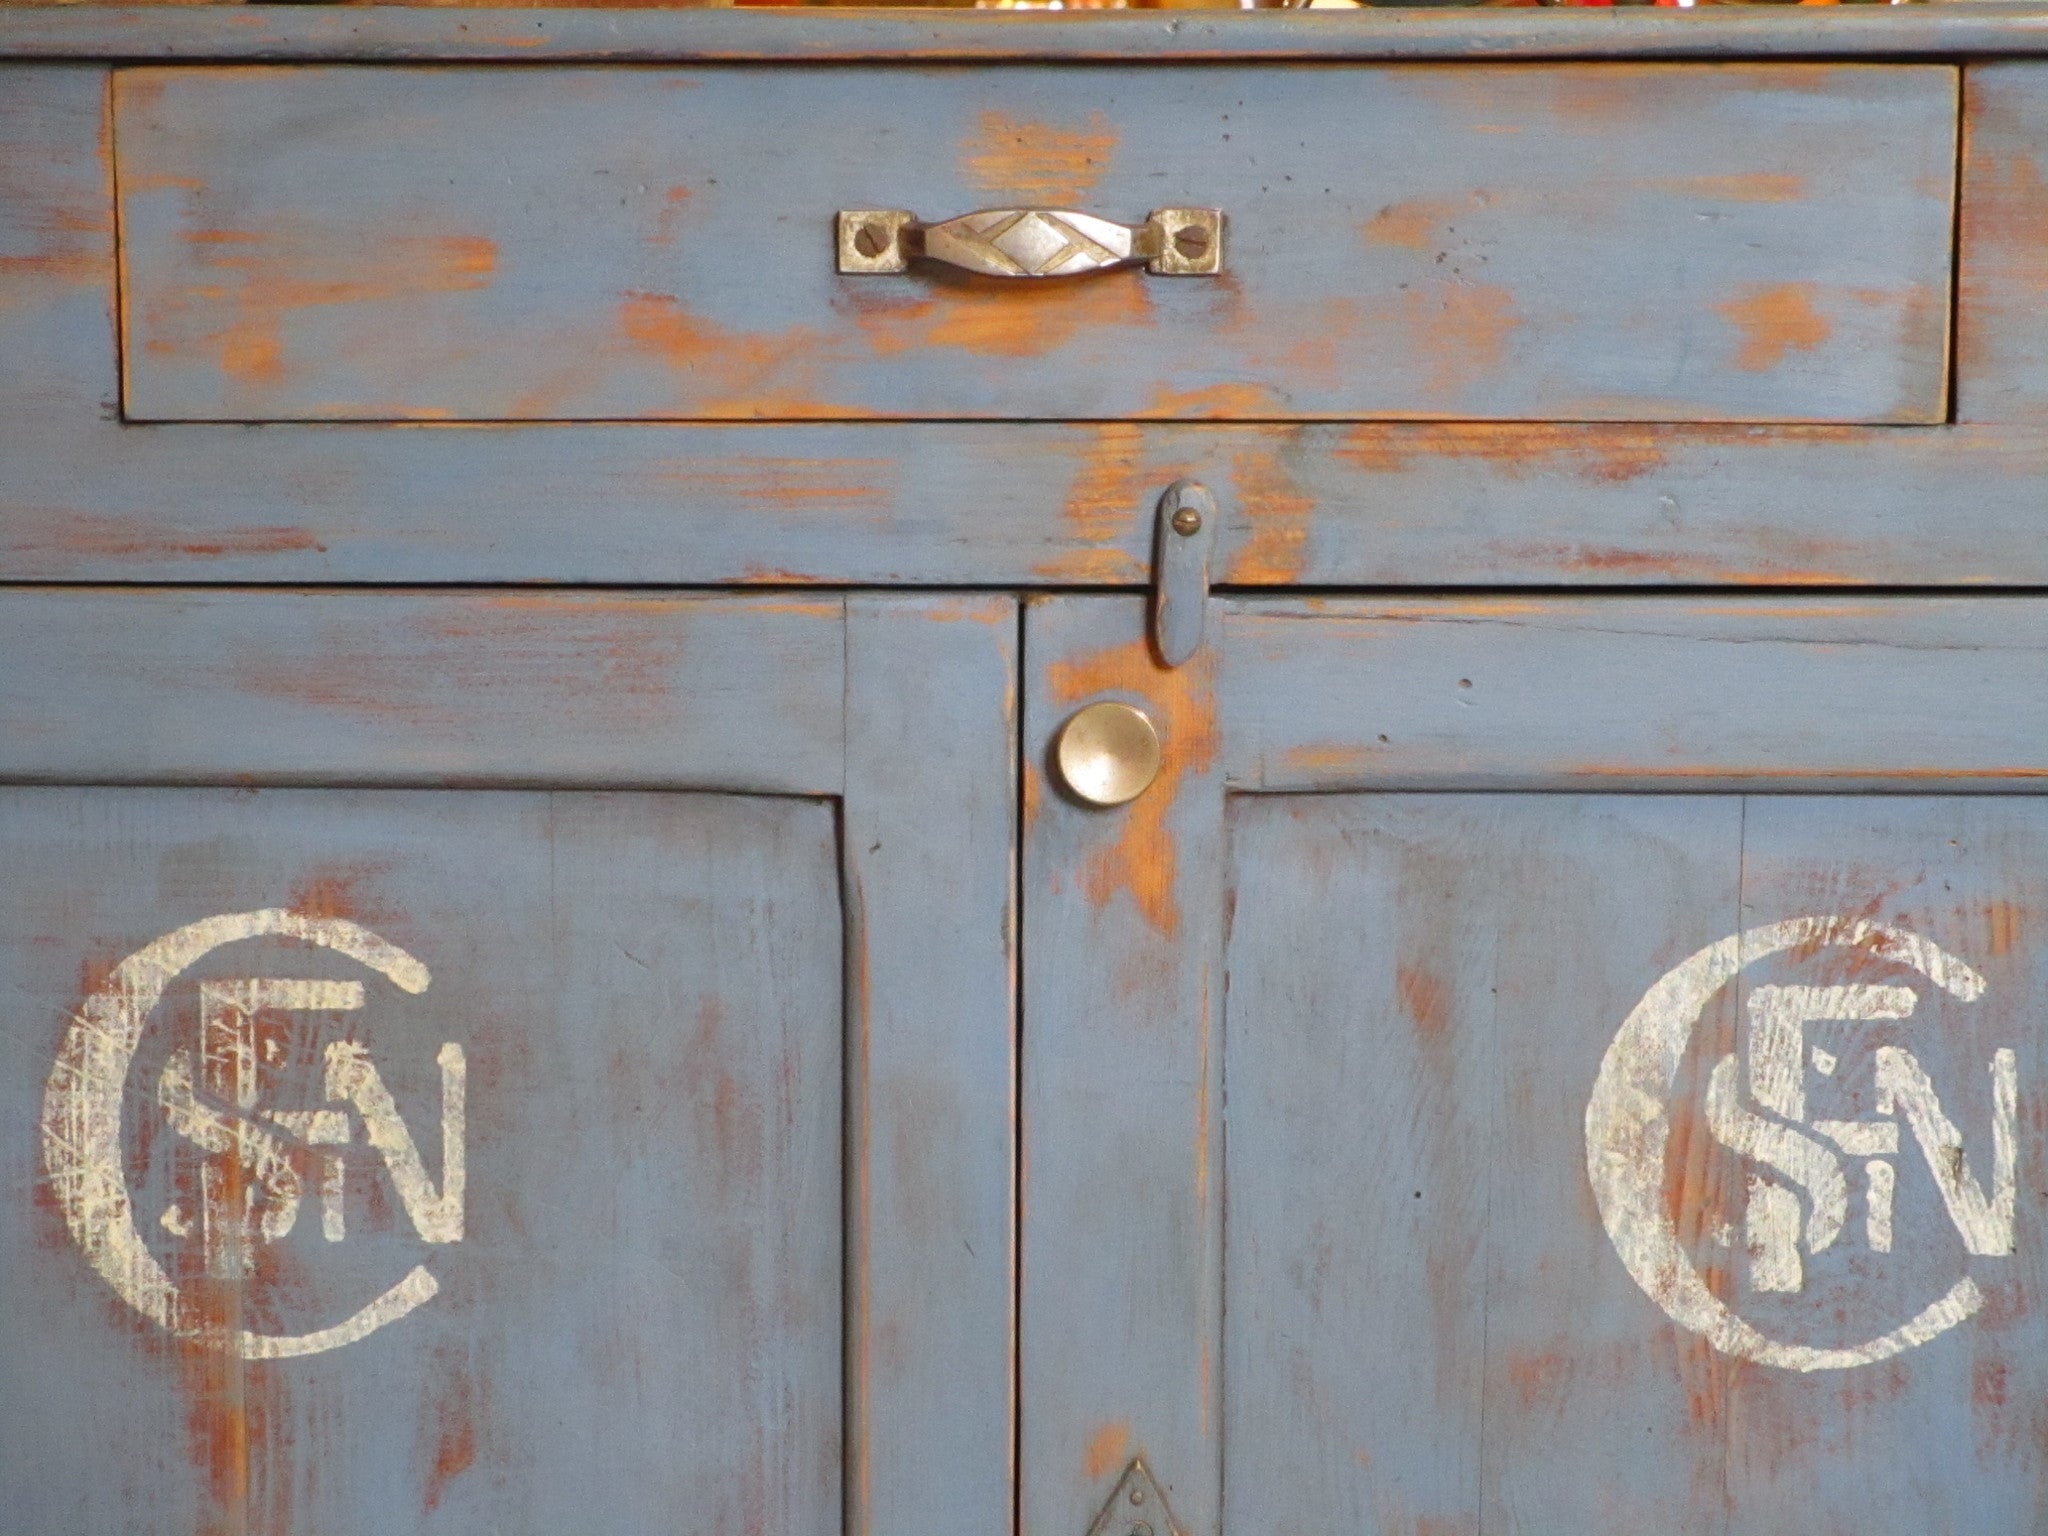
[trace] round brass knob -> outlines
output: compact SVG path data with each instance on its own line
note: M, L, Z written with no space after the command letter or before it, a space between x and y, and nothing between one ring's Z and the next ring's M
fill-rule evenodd
M1083 707L1064 723L1057 738L1055 755L1060 777L1071 792L1089 804L1105 807L1123 805L1135 799L1155 780L1162 761L1159 735L1151 719L1139 708L1117 701L1100 701Z

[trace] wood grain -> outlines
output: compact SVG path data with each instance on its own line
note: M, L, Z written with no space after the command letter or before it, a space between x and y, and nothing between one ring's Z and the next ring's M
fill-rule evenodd
M916 598L851 597L848 601L845 893L849 924L848 1383L847 1531L853 1536L999 1536L1014 1529L1016 1106L1017 605L1009 597L932 595Z
M1215 1032L1221 1000L1222 799L1209 651L1169 672L1152 657L1144 600L1134 597L1041 598L1025 610L1023 898L1024 902L1019 1496L1024 1531L1087 1532L1129 1459L1142 1453L1169 1500L1177 1528L1207 1536L1218 1528L1220 1489L1221 1056ZM1158 780L1131 805L1103 811L1071 799L1045 766L1056 731L1076 709L1105 697L1145 707L1159 727L1166 759Z
M2034 933L2042 807L2036 797L1610 796L1599 794L1249 796L1232 802L1227 1087L1226 1528L1747 1532L1791 1528L2027 1533L2039 1519L2041 1452L2023 1432L2048 1403L2034 1241L2009 1256L1966 1254L1910 1136L1897 1158L1892 1250L1867 1242L1861 1170L1842 1237L1808 1257L1797 1293L1761 1294L1740 1246L1716 1238L1743 1214L1748 1164L1711 1134L1702 1095L1711 1062L1742 1045L1745 992L1766 984L1904 985L1918 1005L1900 1024L1811 1021L1803 1090L1812 1116L1871 1119L1873 1050L1902 1044L1924 1060L1982 1178L1992 1159L1990 1061L1999 1048L2017 1047L2023 1105L2039 1079L2041 960ZM1984 1287L1983 1308L1934 1342L1874 1365L1805 1374L1730 1358L1668 1320L1621 1268L1585 1190L1586 1100L1610 1037L1660 972L1733 929L1815 912L1865 913L1929 938L1983 972L1982 999L1965 1003L1870 948L1799 950L1756 965L1709 1000L1680 1063L1668 1116L1664 1195L1687 1252L1716 1294L1775 1337L1854 1341L1906 1316L1965 1273ZM2018 1180L2038 1178L2040 1136L2023 1128Z
M1236 602L1225 608L1219 693L1224 771L1234 786L1291 790L1359 787L1548 788L1593 783L1641 789L1697 785L1915 788L1938 782L1946 792L2012 790L2048 778L2048 754L2017 702L2048 682L2048 606L2032 598L1730 598L1486 598L1402 601Z
M36 262L8 279L0 343L12 366L0 374L0 578L37 581L1078 584L1145 582L1153 500L1176 477L1198 478L1222 496L1218 579L1236 585L2048 584L2048 542L2038 537L2038 480L2048 472L2048 434L2024 424L1921 429L1472 423L1198 427L1163 424L830 424L676 427L139 426L120 422L104 71L17 65L0 84L0 132L13 179L0 203L0 248Z
M702 1532L839 1529L842 946L835 817L822 801L664 794L9 788L0 792L0 847L11 874L0 894L0 1102L10 1129L0 1159L0 1361L18 1409L0 1446L0 1490L12 1521L35 1529L234 1536L253 1531L673 1532L680 1510ZM197 978L249 975L365 979L366 1006L355 1014L279 1016L260 1103L288 1108L319 1105L321 1044L347 1034L369 1053L440 1179L438 1052L451 1041L467 1055L465 1222L459 1242L421 1243L358 1130L346 1158L346 1238L327 1240L315 1198L243 1281L206 1281L197 1232L182 1242L157 1223L174 1199L194 1211L202 1152L163 1123L157 1077L174 1046L198 1041ZM199 962L151 1019L127 1084L126 1170L148 1242L221 1315L293 1333L334 1323L419 1263L440 1287L418 1310L360 1341L300 1359L244 1362L199 1342L179 1343L123 1304L74 1247L48 1195L34 1127L67 1017L112 963L167 930L200 917L286 905L364 924L431 971L428 989L411 997L348 958L280 939L245 940Z
M2041 252L2048 234L2048 185L2043 182L2043 160L2048 157L2048 79L2038 67L1992 62L1967 73L1964 109L1957 318L1958 420L1969 422L2034 422L2048 414L2048 328L2042 322L2040 295L2048 286L2048 267Z
M1666 953L1702 923L1726 925L1736 900L1740 804L1680 799L1426 795L1246 796L1232 801L1232 897L1225 1079L1228 1102L1226 1529L1431 1531L1471 1536L1484 1529L1721 1532L1720 1447L1686 1412L1696 1362L1614 1257L1585 1196L1580 1125L1601 1050Z
M2039 537L2038 483L2048 472L2048 433L2026 426L1895 429L1414 424L1304 427L1000 424L497 428L235 427L128 428L98 419L83 380L60 422L34 406L0 424L10 472L0 480L0 576L13 581L312 583L404 582L713 585L1146 585L1152 503L1176 477L1199 478L1222 498L1216 574L1228 586L2040 586L2048 583L2048 542Z
M195 591L97 592L14 588L0 595L0 777L44 780L600 784L836 793L842 781L844 634L840 600L701 597Z

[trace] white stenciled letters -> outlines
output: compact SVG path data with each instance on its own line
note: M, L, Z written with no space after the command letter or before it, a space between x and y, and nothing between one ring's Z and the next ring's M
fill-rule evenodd
M1863 1204L1862 1240L1873 1253L1890 1253L1901 1240L1896 1221L1902 1123L1910 1131L1967 1255L1994 1257L2014 1252L2017 1199L2018 1078L2016 1054L2006 1047L1991 1053L1990 1185L1977 1179L1959 1131L1913 1050L1889 1040L1871 1046L1876 1118L1834 1119L1809 1115L1809 1086L1843 1070L1839 1053L1808 1044L1814 1024L1905 1028L1921 998L1913 986L1896 984L1759 985L1748 994L1742 1051L1723 1055L1708 1072L1704 1108L1710 1134L1744 1163L1741 1241L1751 1291L1792 1295L1807 1287L1807 1261L1846 1239L1855 1198ZM1674 1319L1730 1354L1800 1371L1846 1368L1881 1360L1927 1341L1974 1313L1984 1302L1979 1284L1966 1273L1907 1323L1852 1347L1814 1347L1767 1336L1711 1291L1682 1245L1663 1197L1671 1099L1696 1024L1712 998L1749 966L1774 955L1846 945L1919 975L1960 1002L1976 1001L1986 984L1968 965L1913 933L1850 917L1804 917L1746 931L1701 950L1660 979L1631 1013L1606 1053L1585 1118L1588 1172L1601 1216L1618 1255L1642 1289Z
M212 1156L201 1171L198 1219L174 1203L159 1220L173 1239L199 1239L208 1275L231 1280L249 1276L259 1247L291 1234L307 1192L302 1168L317 1167L322 1236L334 1243L347 1238L345 1148L357 1138L377 1154L419 1239L438 1245L463 1238L466 1173L466 1057L459 1043L440 1047L440 1178L438 1187L369 1050L352 1037L328 1042L322 1055L325 1106L261 1107L259 1077L280 1047L258 1027L264 1014L354 1014L368 1005L362 981L251 975L199 982L199 1045L173 1050L159 1075L155 1100L173 1131ZM198 1316L139 1233L127 1184L121 1138L127 1076L143 1032L170 984L206 954L238 939L285 938L345 955L411 995L426 991L430 976L421 962L353 922L265 908L204 919L162 937L125 960L73 1017L46 1088L41 1126L45 1166L67 1225L89 1262L131 1306L172 1333L257 1359L313 1354L359 1340L433 1298L439 1285L423 1266L416 1266L376 1299L333 1326L294 1336L223 1330Z

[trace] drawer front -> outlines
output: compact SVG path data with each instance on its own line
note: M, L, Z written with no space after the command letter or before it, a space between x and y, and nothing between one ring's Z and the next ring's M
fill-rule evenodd
M459 69L133 69L115 80L127 416L163 421L880 418L1432 418L1924 422L1945 416L1957 74L1947 66L1593 66L1523 67ZM1047 280L977 276L919 261L903 274L839 274L833 224L839 209L906 209L931 222L990 207L1035 205L1137 223L1156 207L1219 207L1228 219L1220 276L1156 276L1139 267Z

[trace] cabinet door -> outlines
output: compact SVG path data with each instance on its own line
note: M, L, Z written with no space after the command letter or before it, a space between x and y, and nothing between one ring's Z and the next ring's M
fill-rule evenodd
M2039 698L2048 679L2048 605L2038 600L1579 600L1216 602L1197 657L1171 672L1150 657L1136 601L1078 596L1033 607L1027 625L1021 1444L1024 1528L1031 1536L1385 1533L2034 1533L2048 1468L2042 1211L2048 1196L2048 806ZM1089 808L1060 787L1056 759L1062 724L1098 698L1146 709L1165 741L1160 777L1121 809Z
M1006 600L58 591L0 596L0 1079L0 1504L10 1530L84 1533L1008 1531L1011 1522L1013 605Z

